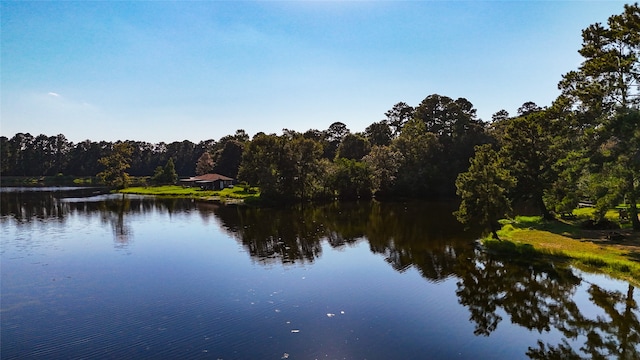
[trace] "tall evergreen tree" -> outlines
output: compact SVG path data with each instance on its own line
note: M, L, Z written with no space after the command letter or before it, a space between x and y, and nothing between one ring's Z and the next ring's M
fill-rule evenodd
M599 23L592 24L582 31L583 44L579 52L585 59L577 71L572 71L565 75L559 85L564 95L570 97L579 106L580 110L590 114L593 121L603 116L612 115L618 107L626 108L636 106L640 103L639 93L640 75L640 9L637 3L632 5L625 5L623 14L610 16L606 27Z
M506 215L511 209L511 202L508 196L509 191L515 186L516 180L504 167L496 151L492 149L491 145L487 144L476 147L476 155L471 159L469 170L459 175L456 181L457 193L461 200L459 208L454 214L461 223L469 225L477 225L489 230L494 238L498 239L497 229L499 228L498 220Z
M435 134L426 131L425 123L417 119L413 119L405 124L400 136L393 140L391 148L402 154L400 165L394 188L394 193L405 196L414 196L425 197L434 196L440 192L438 187L442 184L441 177L441 171L438 166L440 164L437 160L442 156L442 149Z
M164 168L163 174L164 174L165 181L170 184L174 184L176 183L178 179L178 175L176 172L174 163L172 158L169 158Z
M500 139L501 149L500 153L514 177L518 180L513 196L519 199L531 199L539 209L541 215L546 219L553 219L544 201L545 190L549 189L557 176L553 166L557 158L553 145L554 137L550 132L551 122L545 111L539 110L535 112L530 112L526 115L507 120L503 127Z
M413 118L415 109L404 102L399 102L394 105L389 111L385 112L386 121L389 126L393 131L392 137L398 137L401 131L403 127L409 120Z
M638 147L636 138L638 129L637 114L640 104L640 10L637 3L632 5L625 5L623 14L610 16L606 27L599 23L591 25L582 32L583 44L579 52L585 59L577 71L568 72L559 84L562 94L560 101L573 105L574 115L571 127L576 130L576 141L583 148L577 148L569 154L582 153L585 158L589 159L583 180L588 183L587 192L598 205L598 214L601 219L607 208L618 201L631 201L631 212L637 212L634 199L638 198L637 182L639 181L635 160ZM632 215L633 228L640 231L640 220Z

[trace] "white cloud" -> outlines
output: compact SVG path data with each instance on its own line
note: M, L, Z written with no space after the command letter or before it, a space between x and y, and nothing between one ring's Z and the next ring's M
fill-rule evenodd
M55 97L60 97L60 94L53 92L48 92L47 95Z

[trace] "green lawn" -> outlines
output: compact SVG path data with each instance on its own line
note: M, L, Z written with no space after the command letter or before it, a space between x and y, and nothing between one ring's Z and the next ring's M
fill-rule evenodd
M500 252L507 252L527 257L546 256L564 259L577 267L606 273L618 278L624 279L640 286L640 235L627 229L613 231L601 230L583 230L575 223L563 221L545 221L538 217L517 216L515 220L502 220L502 228L498 233L502 241L491 239L485 239L484 243L487 248ZM614 233L623 235L623 239L608 239L607 235Z
M232 188L226 188L222 190L203 190L198 188L173 185L165 185L164 186L130 187L117 192L128 194L152 195L157 196L188 197L197 198L205 200L227 200L231 199L247 201L256 200L260 194L258 188L251 188L240 186L235 186Z

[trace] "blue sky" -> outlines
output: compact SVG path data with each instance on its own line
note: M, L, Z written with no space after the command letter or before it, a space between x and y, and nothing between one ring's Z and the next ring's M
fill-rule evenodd
M363 131L369 124L384 119L384 113L400 100L414 106L431 93L468 99L475 106L481 119L490 120L492 114L503 108L513 114L527 100L546 107L558 96L557 84L563 74L580 65L581 30L596 22L606 23L608 16L622 13L624 1L410 1L341 2L283 1L240 2L202 1L180 2L140 1L136 2L1 1L0 135L11 137L18 132L49 135L64 134L70 141L95 140L137 140L150 142L217 139L243 128L251 136L259 131L280 134L283 128L301 131L327 129L332 122L341 121L353 132Z

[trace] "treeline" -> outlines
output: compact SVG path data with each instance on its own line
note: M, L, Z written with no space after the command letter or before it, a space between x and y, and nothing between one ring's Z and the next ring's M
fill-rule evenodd
M502 111L494 115L490 132L496 144L478 147L467 171L460 174L456 183L458 195L463 199L456 216L463 222L481 224L492 230L496 238L497 220L509 212L511 203L515 200L526 198L534 200L544 218L552 218L551 210L557 214L569 213L582 201L596 208L596 221L603 221L606 211L621 203L628 203L628 209L621 209L621 218L627 217L635 230L640 230L637 208L640 192L640 42L640 10L637 4L624 6L623 14L610 16L605 27L599 23L591 25L582 32L583 43L579 53L585 58L579 68L564 75L558 85L561 95L547 108L539 108L533 104L525 104L517 117L512 118Z
M250 138L242 131L238 131L235 135L222 137L219 141L209 140L194 143L188 140L166 144L162 142L155 144L139 141L98 142L87 140L75 144L67 140L63 134L53 136L39 135L35 137L28 133L18 133L10 139L4 136L0 136L0 176L54 176L59 174L77 176L94 176L105 169L99 160L112 154L116 144L127 143L132 151L127 172L132 176L151 176L158 166L165 166L169 159L173 159L178 174L185 176L195 175L196 161L205 153L210 153L217 162L216 171L233 174L234 165L225 160L235 154L239 161L242 150L242 143Z
M303 133L284 129L282 135L259 133L251 138L242 130L218 140L208 140L196 144L189 141L153 144L139 141L95 142L87 140L76 144L70 142L61 134L56 136L17 134L13 138L0 137L1 176L51 176L55 175L92 176L105 172L106 167L117 167L104 161L122 152L129 167L125 169L130 176L153 176L157 170L171 161L179 177L214 172L259 186L264 197L284 201L329 198L353 199L373 196L450 197L455 195L454 181L458 173L465 170L476 145L492 141L485 122L478 119L473 104L462 98L456 100L435 94L429 96L415 108L403 102L396 104L385 114L386 118L369 126L361 133L352 133L343 122L335 122L324 130L311 129Z
M262 197L282 202L329 198L349 199L371 197L416 197L427 198L460 196L462 203L457 215L461 221L495 226L497 219L505 215L514 201L527 200L534 203L544 217L570 211L585 199L595 204L598 218L604 217L605 210L622 201L630 204L629 214L635 229L640 229L636 206L640 184L640 66L638 60L640 49L640 9L636 5L625 5L623 14L611 16L606 25L594 24L583 31L582 63L579 68L564 75L558 85L562 93L549 107L541 107L532 102L525 102L513 117L504 110L496 112L488 123L479 119L471 102L463 98L454 99L438 94L429 95L419 104L412 106L402 102L393 105L382 120L373 123L360 133L352 133L344 123L336 122L324 130L311 129L305 132L284 129L281 135L260 133L250 138L242 129L217 141L209 140L195 144L189 141L153 144L130 141L114 143L85 141L77 144L68 143L62 134L54 137L17 134L12 139L0 138L1 175L94 175L105 171L103 158L114 156L114 148L126 155L118 157L129 162L118 168L135 176L151 176L172 161L179 176L216 172L260 187Z
M474 150L474 146L491 141L486 124L477 118L476 111L468 100L462 98L455 100L448 97L434 94L427 97L415 108L403 102L398 103L385 113L386 118L369 126L361 133L353 133L341 122L332 123L326 131L311 130L302 133L285 129L281 135L259 133L246 143L238 175L239 179L260 186L262 195L267 198L295 200L321 198L351 199L375 196L412 197L450 197L455 195L454 183L457 175L468 167L468 161Z

